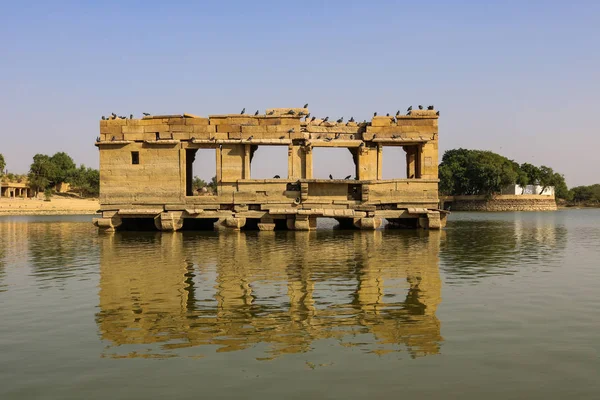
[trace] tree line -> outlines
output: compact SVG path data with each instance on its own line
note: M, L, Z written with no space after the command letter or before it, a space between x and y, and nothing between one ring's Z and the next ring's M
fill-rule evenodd
M516 184L522 187L530 184L542 186L542 191L550 186L554 186L556 197L570 201L574 194L568 189L563 175L544 165L538 167L528 163L520 164L503 156L490 151L472 150L460 148L446 151L439 167L439 177L440 181L439 188L441 194L450 195L484 195L488 196L500 193L503 187Z
M40 192L46 193L62 183L68 183L72 190L79 192L80 196L98 196L99 192L99 171L95 169L87 167L83 164L78 167L70 156L64 152L58 152L51 156L44 154L36 154L33 159L28 175L29 186L36 191L36 195Z

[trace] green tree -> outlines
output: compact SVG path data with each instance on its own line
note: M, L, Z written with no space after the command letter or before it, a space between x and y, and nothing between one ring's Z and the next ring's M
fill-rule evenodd
M68 182L71 177L76 173L76 165L73 160L69 155L64 152L57 152L50 158L51 166L51 173L49 178L54 186L61 183Z
M0 177L3 176L6 165L6 163L3 155L0 152Z
M195 191L207 186L207 184L204 180L197 176L195 176L192 181L192 189Z
M49 188L51 184L51 178L53 166L49 156L42 154L36 154L33 158L33 162L30 167L30 170L28 175L29 181L30 186L35 189L36 195L40 192L42 192Z
M528 179L528 184L536 185L539 184L540 180L541 172L539 168L531 164L527 163L523 163L522 165L521 163L520 169L527 175Z
M571 189L572 196L572 200L576 202L581 202L600 203L600 184L595 184L593 185L585 186L581 186L575 187Z
M99 171L95 169L91 168L86 168L83 164L77 169L73 171L67 182L72 186L73 189L78 191L81 197L86 196L97 196L99 193Z

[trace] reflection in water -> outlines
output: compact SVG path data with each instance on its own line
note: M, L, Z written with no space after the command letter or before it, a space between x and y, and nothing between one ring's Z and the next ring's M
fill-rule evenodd
M272 358L288 353L307 352L321 339L332 339L344 346L354 346L364 351L380 354L405 350L413 357L439 353L442 340L439 321L434 313L441 299L441 283L438 265L440 241L445 232L318 232L203 233L145 234L124 232L100 236L100 309L96 318L103 339L109 343L104 355L114 357L165 357L181 355L200 355L209 351L235 351L266 344L266 349L259 358Z
M493 275L512 275L529 265L550 267L560 265L567 242L567 228L550 214L540 213L470 214L457 214L447 230L447 237L442 246L441 258L443 271L449 275L448 282L452 283L453 277L458 280L475 279Z

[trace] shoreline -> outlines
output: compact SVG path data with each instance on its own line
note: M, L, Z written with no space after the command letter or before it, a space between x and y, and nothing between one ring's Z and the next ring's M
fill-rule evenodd
M35 198L0 198L0 216L42 215L95 215L100 207L98 199L83 199L59 197L53 197L50 202Z

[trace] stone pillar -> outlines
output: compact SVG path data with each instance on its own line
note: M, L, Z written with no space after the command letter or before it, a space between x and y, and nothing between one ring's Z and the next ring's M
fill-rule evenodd
M230 216L232 217L220 218L214 225L215 229L220 230L240 230L244 226L246 222L246 218L240 217L236 217Z
M288 216L287 221L287 227L289 230L306 231L312 230L316 229L317 221L317 217L311 217L307 215L298 215L294 216Z
M183 218L183 212L179 211L171 211L169 212L164 212L160 214L154 218L154 222L155 226L158 230L174 232L182 228L184 219Z
M114 232L122 223L122 219L118 215L116 211L111 212L104 212L103 217L99 218L93 218L93 224L98 227L100 231L105 232Z
M259 224L258 222L258 227L260 231L273 231L275 228L275 222L271 216L267 215L262 218L261 218Z
M362 218L355 218L354 221L354 225L358 228L362 230L375 230L379 228L382 224L382 218L376 217L364 217Z

